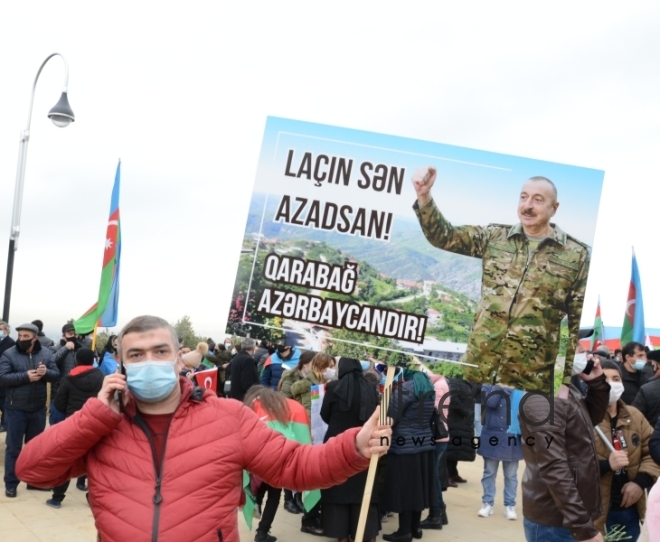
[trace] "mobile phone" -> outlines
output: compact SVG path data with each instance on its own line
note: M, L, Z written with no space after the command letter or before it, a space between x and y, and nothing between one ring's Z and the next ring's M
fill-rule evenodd
M593 359L591 359L587 361L587 364L584 370L583 369L583 374L588 375L590 374L594 366L594 362Z
M123 398L123 394L121 390L116 390L114 396L114 400L119 403L120 409L122 412L123 410L124 405ZM126 372L123 363L120 363L120 373L126 376Z

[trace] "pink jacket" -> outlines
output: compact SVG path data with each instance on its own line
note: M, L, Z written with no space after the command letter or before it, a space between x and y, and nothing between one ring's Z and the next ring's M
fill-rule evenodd
M449 392L449 386L444 376L430 373L428 375L435 389L436 394L435 407L439 408L439 403L443 396ZM451 402L451 396L447 396L443 402L443 412L445 420L448 419L448 406ZM449 436L437 441L438 442L449 442ZM446 430L448 431L447 423L442 422Z
M15 472L22 481L41 487L52 487L83 474L88 473L90 502L100 540L104 542L179 542L185 540L204 542L239 542L237 523L237 508L241 503L243 469L250 471L274 487L286 487L297 491L330 487L367 468L370 462L357 452L355 440L359 428L351 429L321 445L301 445L268 428L253 411L234 399L218 399L213 391L194 389L189 380L181 378L182 400L171 420L164 453L163 469L159 489L150 444L144 431L126 414L119 415L95 398L88 400L83 408L64 421L51 427L27 444L18 458ZM135 416L137 406L131 401L126 409L128 415Z

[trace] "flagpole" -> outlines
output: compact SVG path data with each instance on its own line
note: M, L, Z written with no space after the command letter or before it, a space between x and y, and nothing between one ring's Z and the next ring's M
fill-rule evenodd
M365 485L358 523L354 542L363 542L366 524L377 467L379 458L379 454L372 454L367 474L367 479ZM387 368L386 381L381 401L380 410L380 417L379 421L380 425L390 424L388 419L387 412L390 402L392 385L396 368L390 364ZM399 386L403 383L399 381Z
M98 320L95 324L93 332L93 336L91 350L94 351L95 351L96 342L98 325Z

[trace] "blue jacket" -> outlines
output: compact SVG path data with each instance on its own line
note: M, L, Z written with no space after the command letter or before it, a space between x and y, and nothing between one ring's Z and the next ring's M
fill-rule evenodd
M521 441L521 435L511 435L507 433L509 425L507 421L508 416L507 409L507 403L511 403L511 390L495 386L484 384L481 389L483 398L496 391L505 393L508 400L500 394L491 395L482 406L482 411L485 411L485 422L481 431L478 453L483 457L502 461L519 461L523 459L523 453ZM513 423L513 416L518 416L518 412L511 412L511 419ZM490 443L490 438L494 440L495 446Z
M99 367L102 373L107 376L113 373L118 369L118 365L113 356L113 355L106 351Z
M10 409L31 412L46 408L47 391L46 386L47 382L55 383L59 380L60 374L53 358L53 354L49 349L41 347L41 343L36 341L32 353L27 353L19 349L18 345L12 347L4 352L0 360L0 386L6 388L5 408ZM28 370L37 369L41 362L46 366L46 372L42 378L34 383L29 381Z
M295 368L297 366L300 355L300 350L294 347L292 349L292 357L287 360L282 360L277 351L268 357L264 365L260 378L260 382L263 386L270 387L277 392L282 373L287 369L282 367L282 363L286 363L289 369Z
M387 415L393 419L392 438L388 454L413 454L436 450L431 429L431 420L435 406L435 391L429 393L423 400L423 404L420 405L420 400L414 393L414 381L407 381L402 384L402 392L400 393L398 388L393 390Z

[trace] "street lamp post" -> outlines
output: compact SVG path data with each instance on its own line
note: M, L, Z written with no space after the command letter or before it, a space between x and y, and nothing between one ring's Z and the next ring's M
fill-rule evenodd
M20 231L20 219L23 193L25 169L34 96L38 79L43 68L50 59L55 56L60 56L64 62L65 72L65 79L63 91L57 104L49 111L48 116L56 126L62 128L67 126L76 119L69 105L67 96L68 76L68 64L64 56L58 53L53 53L44 60L37 73L33 84L26 128L21 133L19 143L19 151L11 225L6 277L3 316L3 320L7 322L9 317L14 259L14 255L17 248L17 243Z

